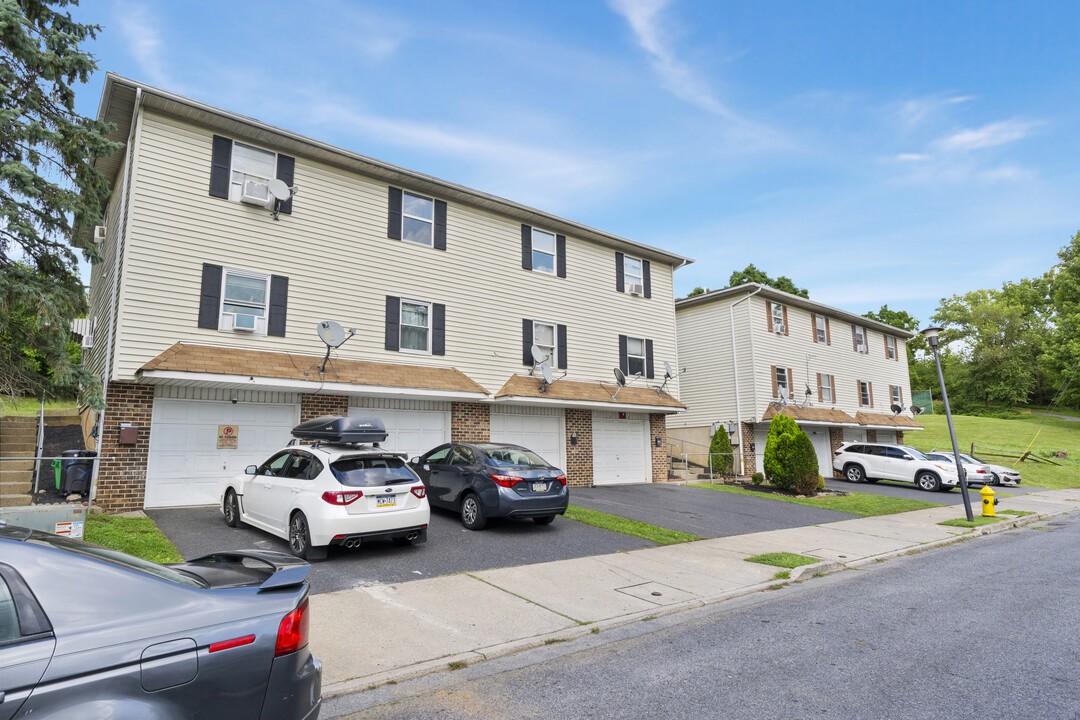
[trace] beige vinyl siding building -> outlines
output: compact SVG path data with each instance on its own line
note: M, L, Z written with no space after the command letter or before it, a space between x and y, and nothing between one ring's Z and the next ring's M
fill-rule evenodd
M378 414L399 439L401 452L420 453L444 441L475 439L527 441L578 484L666 480L666 455L654 449L668 413L682 411L677 377L663 392L614 394L613 368L627 365L632 348L647 348L650 373L634 383L639 389L663 382L663 361L677 366L673 274L685 258L473 190L383 163L109 74L98 115L118 125L117 138L130 140L119 154L98 164L117 186L130 176L128 193L113 192L108 211L105 259L91 274L91 303L99 330L90 359L103 372L110 301L115 296L116 328L111 350L109 418L140 425L139 444L121 449L147 468L140 478L102 461L102 502L120 508L210 501L210 483L288 438L288 427L321 411ZM269 206L236 201L244 186L235 182L241 166L250 180L288 173L296 194L275 218ZM550 342L559 401L511 381L534 370L526 360L534 331L536 343ZM355 335L333 352L325 374L318 371L326 348L315 331L324 319L355 330ZM239 427L241 452L227 452L215 447L217 425ZM645 276L641 289L616 282L626 267ZM246 352L215 364L215 347ZM428 245L407 239L418 227L428 233ZM611 476L597 480L592 468L618 466ZM118 282L111 271L117 247L122 248ZM197 444L202 456L192 461L182 449ZM534 257L552 268L525 269ZM597 427L615 423L610 433L592 432Z
M822 475L831 475L831 453L843 441L903 442L903 431L921 429L911 412L906 343L912 333L816 302L752 283L676 301L678 354L687 371L681 378L680 397L689 410L668 420L673 452L704 453L717 426L739 427L730 436L747 474L759 467L770 418L778 412L794 417L811 437L817 451ZM893 405L902 406L901 413L894 412Z

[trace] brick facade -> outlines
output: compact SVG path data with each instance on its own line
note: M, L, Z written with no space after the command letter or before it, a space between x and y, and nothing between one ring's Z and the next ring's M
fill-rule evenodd
M897 429L896 434L896 440L897 444L904 444L904 432Z
M96 479L95 501L108 512L116 513L143 509L144 501L150 431L154 393L154 386L123 383L112 383L108 386L104 422L100 444L100 453L103 458L99 463ZM121 423L130 424L138 428L137 442L132 445L118 443Z
M651 450L651 482L667 482L670 468L670 457L667 445L666 434L666 415L657 413L649 416L649 443ZM656 445L659 437L660 443Z
M866 442L877 442L877 431L874 429L866 429Z
M490 438L490 406L482 403L456 402L451 404L451 440L458 442L488 442Z
M300 411L300 422L305 422L324 415L348 415L348 397L339 395L306 394L302 394L300 398L301 402Z
M751 423L741 423L741 441L740 452L743 458L743 471L745 475L751 475L757 471L755 451L751 450L751 445L756 442L755 437L755 426Z
M837 450L843 442L843 428L839 427L829 427L830 441L830 450L833 454ZM834 477L842 477L842 474L834 469L832 473Z
M572 487L590 487L593 482L592 410L565 409L565 423L566 473L568 485ZM572 438L576 438L576 444L572 443Z

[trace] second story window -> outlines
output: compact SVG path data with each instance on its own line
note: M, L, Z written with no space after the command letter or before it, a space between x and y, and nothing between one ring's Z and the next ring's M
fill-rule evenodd
M269 204L270 198L267 182L275 176L276 154L271 152L237 142L233 142L229 200L249 202L260 199Z
M401 300L401 323L400 350L424 353L430 352L430 304L406 300Z
M264 275L224 270L220 329L265 334L266 330L267 298L269 278Z
M830 403L834 403L833 382L833 376L830 374L819 374L819 399L821 402Z
M429 198L402 191L402 239L431 247L433 238L434 210L434 200Z
M640 295L644 295L644 281L642 260L628 256L624 256L623 263L623 271L625 292Z
M646 357L645 340L640 338L627 337L627 366L629 375L645 375L646 361Z
M866 329L860 326L852 325L853 345L853 349L857 352L864 353L868 353L867 334Z
M873 407L872 396L872 385L867 381L862 381L858 381L859 395L859 403L861 407Z
M534 228L532 228L532 269L551 274L555 274L556 245L556 238L554 234Z
M886 357L893 360L897 360L897 351L896 338L892 336L885 336L886 353Z
M774 374L776 389L776 396L782 398L790 398L790 380L788 370L782 367L774 367Z
M828 339L826 319L823 315L815 315L815 327L816 341L819 343L827 343Z
M533 321L533 342L546 356L546 362L553 367L558 367L556 352L556 330L555 325L541 322Z
M891 403L896 404L903 405L903 395L902 391L901 386L895 385L890 385L890 389Z

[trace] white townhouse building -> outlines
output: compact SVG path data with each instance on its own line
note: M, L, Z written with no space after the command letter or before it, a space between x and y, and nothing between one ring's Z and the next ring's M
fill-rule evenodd
M683 411L676 378L661 391L664 360L677 365L673 273L689 259L484 193L395 166L109 73L97 117L115 124L122 150L96 163L113 185L104 227L94 228L105 260L92 269L90 363L108 384L98 483L98 500L109 510L215 503L219 481L288 442L294 424L325 413L376 415L387 425L390 449L415 455L448 441L509 441L527 446L566 471L572 485L648 482L667 478L666 416ZM323 363L327 346L316 332L321 321L333 321L356 332ZM551 367L553 383L547 386L534 366L534 344ZM641 377L620 390L615 384L614 367ZM286 201L274 199L284 186L296 191Z
M730 438L746 475L760 468L770 419L779 412L794 418L813 440L822 476L832 476L831 453L844 441L902 442L905 430L922 430L909 408L910 398L906 343L913 333L753 282L676 300L678 356L687 371L680 379L680 397L689 411L668 419L668 434L674 454L706 452L714 431L722 426L734 429ZM690 455L689 460L705 465L705 457Z

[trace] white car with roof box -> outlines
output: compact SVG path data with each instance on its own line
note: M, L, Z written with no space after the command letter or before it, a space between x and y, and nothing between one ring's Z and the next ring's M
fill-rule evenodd
M222 490L220 509L230 527L247 524L287 540L292 554L307 560L323 559L331 545L353 548L373 540L388 539L399 545L426 542L430 511L425 485L405 461L404 455L379 448L387 434L379 418L325 416L294 426L292 433L298 439L315 441L309 445L291 444L270 456L263 464L248 466L244 474L227 480Z
M883 443L859 442L845 442L834 452L833 467L851 482L876 482L880 480L893 480L913 483L925 491L949 490L960 483L954 465L931 459L921 452L909 446Z

